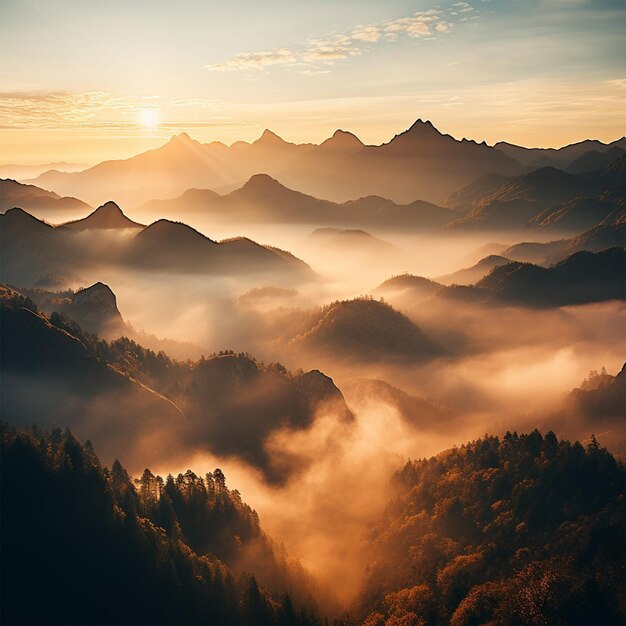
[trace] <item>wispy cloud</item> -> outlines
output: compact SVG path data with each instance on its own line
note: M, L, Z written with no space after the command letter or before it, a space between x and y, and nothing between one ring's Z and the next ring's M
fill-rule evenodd
M137 119L139 111L143 109L155 109L163 112L176 111L174 118L180 118L180 110L188 109L194 113L203 112L217 113L217 108L224 104L218 100L197 98L181 99L169 99L152 95L122 96L104 92L0 92L0 129L87 129L110 130L134 130L141 127ZM180 128L198 128L228 125L221 116L208 114L209 119L204 121L168 122L165 116L158 127L163 130L176 130Z
M299 48L276 48L264 51L242 52L223 62L205 65L208 70L216 72L228 72L265 69L270 66L301 66L306 73L312 73L311 65L332 65L335 61L359 55L380 42L395 42L401 37L422 38L430 38L447 33L452 29L455 16L472 11L473 7L468 2L459 2L446 9L432 9L415 13L406 17L385 21L375 24L357 26L347 33L335 34L323 39L312 39Z

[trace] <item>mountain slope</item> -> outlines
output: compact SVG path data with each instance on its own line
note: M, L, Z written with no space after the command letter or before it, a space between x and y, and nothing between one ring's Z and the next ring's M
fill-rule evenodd
M572 238L543 243L531 242L524 242L513 246L503 251L502 255L516 261L523 261L542 264L549 264L563 259L575 252L586 250L592 252L598 252L616 246L626 247L626 221L611 225L600 225Z
M39 312L32 302L3 285L0 291L0 305L2 309L1 339L2 363L3 416L12 423L32 423L33 415L38 415L38 422L45 427L69 426L84 437L100 443L100 447L106 455L110 455L113 449L130 456L148 428L157 434L168 428L181 426L182 413L174 404L144 384L108 365L79 337L70 333L56 317L48 318Z
M431 457L408 462L392 481L389 506L372 533L366 587L360 598L359 622L365 624L409 624L467 626L478 624L621 624L626 614L623 599L624 510L624 465L594 441L587 447L535 431L525 434L507 432L502 438L489 435Z
M624 157L622 156L602 169L576 174L571 174L552 167L543 167L517 177L506 179L502 184L494 186L480 180L452 195L452 201L455 206L460 202L470 202L467 212L449 225L450 228L475 228L499 230L542 227L583 230L596 225L624 203Z
M510 259L499 255L491 255L482 259L472 267L462 269L448 275L437 277L438 282L445 285L457 284L462 285L469 285L478 281L495 268L505 264L510 263Z
M146 469L136 484L117 459L109 470L101 464L90 442L81 445L69 430L45 432L35 426L29 430L11 428L3 423L1 449L1 519L3 591L0 607L3 623L32 623L173 624L177 623L262 624L303 624L308 622L285 593L285 589L304 583L289 570L285 557L275 553L260 527L258 515L242 501L238 491L229 491L220 468L201 477L190 471L163 479ZM259 581L251 574L240 575L242 570L260 572ZM71 588L72 601L59 601Z
M0 212L4 212L11 208L18 207L30 212L43 216L52 211L56 212L63 211L82 211L92 209L89 205L74 197L62 197L56 193L31 185L23 184L11 179L0 179Z

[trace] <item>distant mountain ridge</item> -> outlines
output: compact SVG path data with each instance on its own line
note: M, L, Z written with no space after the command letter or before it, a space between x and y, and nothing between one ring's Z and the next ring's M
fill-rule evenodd
M496 172L509 175L521 171L519 164L504 153L484 143L455 139L438 131L431 122L419 119L408 129L380 146L366 146L352 133L339 130L320 145L288 143L267 129L258 140L251 143L236 142L229 147L219 142L202 144L192 139L185 133L175 136L165 145L124 160L106 161L83 171L74 173L46 172L30 182L65 193L69 190L98 204L113 196L126 204L137 205L151 198L178 195L190 188L212 189L240 184L256 173L266 172L289 186L315 196L341 202L369 195L379 195L404 204L420 199L435 203L478 176Z
M315 280L316 275L308 265L286 251L262 245L243 237L216 242L183 223L161 220L144 227L127 219L117 205L111 204L102 207L83 220L54 227L17 208L0 215L0 280L26 287L49 286L48 276L62 276L69 271L80 273L96 266L108 265L163 270L176 273L227 275L279 275L285 280ZM115 226L128 229L128 224L134 224L131 235L121 238L111 234L111 218ZM89 242L107 246L107 257L103 259L98 247Z
M195 213L221 220L260 223L297 223L334 225L361 229L371 227L398 229L433 230L444 226L459 215L456 211L427 202L418 200L406 205L401 205L380 196L368 196L343 203L337 203L317 198L288 188L267 174L255 174L242 187L222 196L210 190L190 189L177 198L162 200L152 200L139 207L137 211L141 216L164 215L171 217L181 214Z
M12 208L17 207L30 211L35 211L43 215L51 210L57 211L78 211L91 210L90 206L84 202L74 197L62 197L57 193L32 185L24 184L11 179L0 179L0 213Z
M572 174L551 166L546 166L515 177L504 178L494 175L484 177L457 191L446 200L445 204L459 210L464 208L467 212L449 224L448 228L459 229L507 230L512 229L548 228L581 232L609 219L614 224L624 209L625 184L624 151L620 156L601 169Z

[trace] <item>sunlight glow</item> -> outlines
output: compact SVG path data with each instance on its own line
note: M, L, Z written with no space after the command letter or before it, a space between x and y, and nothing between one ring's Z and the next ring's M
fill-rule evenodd
M159 125L159 121L158 112L154 109L141 109L138 114L138 120L141 125L147 128L154 128Z

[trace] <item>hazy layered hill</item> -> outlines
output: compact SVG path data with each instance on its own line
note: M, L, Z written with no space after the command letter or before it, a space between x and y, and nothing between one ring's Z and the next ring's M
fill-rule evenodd
M385 303L367 298L360 298L348 301L337 301L311 313L301 324L289 345L319 352L336 359L364 361L379 360L417 360L434 357L442 354L442 349L408 318Z
M475 285L480 289L486 289L500 301L536 306L559 306L613 300L626 300L626 253L623 248L612 248L602 252L594 253L585 251L575 253L559 263L547 268L525 263L514 262L499 266Z
M458 216L456 211L419 200L403 206L380 196L368 196L343 203L337 203L317 198L288 188L267 174L255 174L242 187L222 196L210 190L194 189L185 191L181 196L167 200L151 200L138 208L137 212L144 216L165 215L170 217L194 213L229 222L326 224L362 228L373 227L393 229L406 228L421 230L435 229L445 225Z
M424 277L408 274L404 274L389 278L374 289L373 293L382 297L391 298L395 303L396 299L402 300L403 306L412 307L421 301L431 296L443 288L442 284Z
M531 167L535 168L550 165L564 169L589 152L593 151L601 153L605 153L616 147L626 149L626 136L609 143L605 143L595 140L586 140L568 145L560 148L528 148L514 145L507 142L498 142L494 146L526 167Z
M127 219L115 204L108 203L83 220L55 227L35 218L21 209L12 209L0 216L0 240L2 244L0 273L3 281L25 287L58 285L64 285L69 274L89 273L108 266L165 270L176 273L184 272L219 275L266 275L278 276L288 280L313 280L316 276L309 266L289 253L269 246L263 246L245 238L235 238L218 243L182 223L159 220L145 228ZM125 236L119 237L115 234L119 230L125 231Z
M511 262L511 260L503 256L497 255L489 255L471 267L462 269L447 275L437 277L436 281L445 285L457 284L462 285L469 285L478 281L490 272L495 268Z
M622 210L624 201L624 157L622 156L602 169L578 174L571 174L549 166L540 168L520 176L502 180L495 176L483 178L456 192L445 202L454 207L466 206L467 212L449 225L450 228L468 228L488 230L503 230L525 228L547 227L573 231L583 231L604 221L617 210Z
M621 143L612 147L605 151L591 150L573 161L567 167L567 171L574 174L598 170L607 167L625 154L626 140L622 140Z
M389 242L379 238L361 229L320 228L312 232L308 238L322 250L331 253L342 255L349 251L351 254L370 255L392 255L397 254L401 251L395 246Z
M191 188L219 189L237 186L254 174L265 172L293 188L314 196L341 202L369 195L378 195L404 204L419 198L431 202L438 202L460 187L483 175L494 172L511 175L521 170L521 166L513 159L493 147L467 140L460 141L437 131L431 123L418 120L412 127L381 146L365 146L351 132L339 131L320 145L288 143L270 131L265 131L260 139L252 143L238 142L229 147L217 142L202 144L183 134L174 137L162 147L122 160L104 162L79 173L46 172L30 182L52 189L63 194L76 194L97 205L112 196L127 204L136 205L156 197L176 196Z
M486 306L515 305L546 308L614 300L626 300L626 253L623 248L614 247L597 253L584 251L575 253L549 267L544 267L526 262L497 262L493 269L472 285L458 283L447 286L418 276L406 275L392 278L376 288L375 292L383 294L404 306L414 306L430 296L443 302L450 301L449 306L461 306L465 304L478 304Z
M11 208L18 207L45 217L46 213L53 211L57 213L60 211L67 212L91 210L89 205L74 197L62 197L57 193L32 185L23 184L11 179L0 179L0 212L4 212Z
M615 246L626 247L626 220L613 225L601 225L587 231L575 237L543 243L533 242L523 242L510 247L503 251L503 255L513 260L542 264L549 264L564 259L569 255L583 250L598 252Z
M432 401L409 393L381 379L360 379L345 388L349 395L350 402L367 400L373 397L397 410L403 421L420 431L436 430L449 428L449 420L450 416L445 409L439 406Z
M289 253L275 248L263 246L247 238L242 237L229 239L218 242L212 240L185 224L162 219L150 225L137 234L124 252L123 259L126 264L143 267L178 272L226 274L255 273L275 273L291 274L292 278L311 279L315 278L315 274L308 265Z
M145 225L137 223L126 216L118 205L112 201L108 201L84 218L63 224L66 228L70 228L75 230L98 229L114 229L137 228L144 228Z

